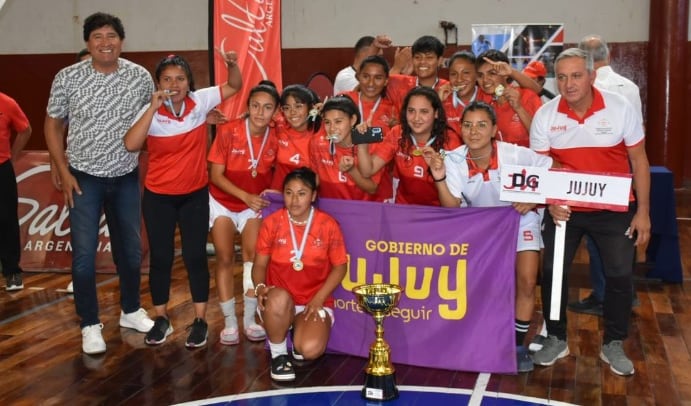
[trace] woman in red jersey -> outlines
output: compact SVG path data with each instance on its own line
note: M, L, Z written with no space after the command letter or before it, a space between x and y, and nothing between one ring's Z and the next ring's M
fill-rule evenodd
M143 216L147 230L150 253L150 272L149 283L156 316L153 327L146 335L145 342L151 345L161 344L173 330L167 312L174 255L174 243L175 227L179 226L182 239L182 256L187 270L195 313L195 317L186 345L190 347L202 347L207 341L207 324L205 319L209 290L209 276L206 249L208 214L208 174L205 156L208 144L206 114L221 102L236 93L243 86L235 52L223 54L228 70L228 81L221 86L211 87L195 91L191 68L183 58L173 55L166 57L158 63L155 74L158 89L153 93L151 103L141 111L137 120L125 136L124 143L128 151L139 151L146 142L148 153L148 168L142 202Z
M278 148L271 188L275 190L281 190L284 178L290 171L310 164L309 155L309 144L315 133L319 130L321 119L318 109L315 109L315 104L319 103L318 96L306 86L297 84L285 87L281 95L280 102L283 118L282 122L277 124Z
M360 120L358 108L348 96L336 96L326 101L322 107L322 117L323 127L318 136L314 137L310 145L310 154L311 168L319 176L319 197L355 200L372 200L377 190L380 174L376 174L371 178L366 178L362 176L357 166L356 147L352 142L351 130Z
M233 282L233 267L235 252L235 236L239 232L242 242L244 309L243 325L246 337L254 342L265 339L265 331L255 320L257 302L254 296L251 274L255 243L261 222L261 210L270 204L261 194L270 188L274 162L276 157L277 143L272 118L278 106L279 96L276 88L264 83L251 88L247 102L248 112L246 117L230 122L220 130L208 154L208 159L211 164L210 173L209 225L216 253L216 278L220 305L225 318L225 326L220 335L221 343L226 345L237 344L239 340L238 323L235 316L235 304Z
M334 301L332 294L345 275L347 259L344 241L339 225L333 218L312 206L317 196L317 181L315 173L307 168L300 168L285 176L283 191L285 207L270 215L263 221L256 247L256 254L252 275L263 321L268 336L271 355L271 378L278 381L290 381L295 379L295 373L287 349L287 333L292 328L293 357L299 360L316 358L324 353L334 321L333 309Z
M428 166L422 155L422 148L429 145L436 151L454 149L461 145L459 136L448 128L445 113L437 93L430 88L416 87L405 96L400 116L401 124L392 129L390 140L376 145L371 151L364 145L358 146L358 166L363 176L370 176L378 172L390 162L394 162L394 177L399 179L395 194L395 203L439 206L440 202L434 182L428 171Z
M529 131L533 117L542 104L539 96L534 90L539 85L515 69L505 69L510 66L508 57L502 52L497 50L489 50L477 57L476 65L479 86L481 90L477 100L486 102L494 108L497 117L498 135L499 140L522 146L529 147ZM529 83L531 88L524 88L512 85L508 80L518 77L524 78L520 83Z
M362 62L356 76L359 83L359 89L345 93L357 104L362 121L366 122L368 127L377 127L382 129L383 138L387 139L391 130L398 122L398 110L387 96L386 91L389 75L389 67L387 61L381 56L376 55L365 58ZM382 202L393 202L393 187L391 169L387 167L382 171L381 180L378 184L377 191L371 200Z
M477 80L477 74L475 66L476 57L470 52L466 51L460 51L453 54L449 59L449 83L444 85L439 89L438 93L443 104L447 119L447 123L457 134L461 134L460 120L465 107L476 99L478 93Z

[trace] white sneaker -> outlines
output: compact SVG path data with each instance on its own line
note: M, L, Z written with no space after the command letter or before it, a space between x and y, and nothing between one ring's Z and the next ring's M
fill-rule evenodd
M69 293L74 293L73 285L73 281L71 281L68 285L66 289L66 292Z
M106 350L106 345L101 332L104 324L101 323L83 327L82 330L82 346L83 352L90 355L104 353Z
M150 319L146 311L142 307L136 311L131 313L125 314L122 310L121 312L119 324L121 327L133 329L143 333L146 333L150 331L154 324L154 321Z

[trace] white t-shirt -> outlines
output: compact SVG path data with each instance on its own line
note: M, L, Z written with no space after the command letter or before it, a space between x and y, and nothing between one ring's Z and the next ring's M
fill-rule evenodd
M349 91L354 90L359 83L356 77L356 72L352 65L339 71L336 76L334 83L334 95Z
M642 105L639 88L636 84L627 78L613 71L612 66L604 66L596 69L596 78L594 84L599 90L607 90L622 95L632 104L634 108L641 116L641 123L642 121Z
M469 149L464 145L447 153L445 160L446 172L446 183L452 195L462 199L462 206L479 207L486 207L509 206L512 202L500 201L499 196L501 188L500 170L502 165L523 165L535 167L552 167L552 158L543 154L539 154L527 148L508 143L497 141L496 145L497 163L496 168L489 167L485 174L477 173L471 176L466 158Z

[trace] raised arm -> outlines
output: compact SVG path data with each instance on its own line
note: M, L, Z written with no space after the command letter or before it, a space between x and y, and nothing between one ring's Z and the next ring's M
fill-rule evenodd
M377 155L370 154L369 150L369 146L366 144L358 144L357 149L357 168L362 176L366 178L370 178L372 176L380 170L385 166L387 162Z
M226 52L220 52L227 66L227 82L221 86L222 99L224 100L230 97L239 91L243 85L242 76L237 62L238 58L235 51Z
M152 93L151 101L148 107L127 132L123 140L126 149L130 152L138 151L142 149L146 141L148 134L155 112L158 110L165 100L166 95L163 90L159 90Z
M437 152L430 146L422 148L423 156L429 168L429 173L433 180L438 193L439 200L442 207L461 207L462 199L455 197L448 188L445 163L443 155Z

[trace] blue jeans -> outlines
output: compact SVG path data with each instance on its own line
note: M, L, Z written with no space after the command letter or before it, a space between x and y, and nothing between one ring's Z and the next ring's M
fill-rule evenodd
M122 310L127 314L140 309L141 249L141 239L140 194L138 169L123 176L108 178L98 177L70 168L80 186L82 194L73 193L74 208L70 208L71 240L73 253L72 264L72 274L74 286L76 312L81 319L81 327L100 323L98 315L99 311L96 290L95 267L100 217L103 210L110 235L113 261L120 279L120 297Z

